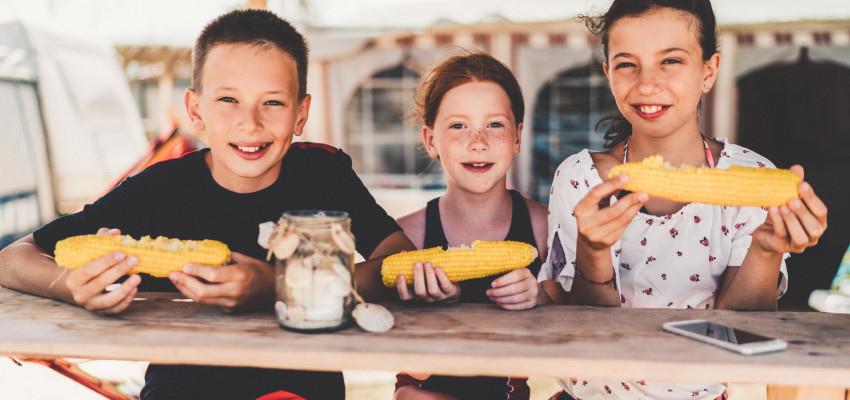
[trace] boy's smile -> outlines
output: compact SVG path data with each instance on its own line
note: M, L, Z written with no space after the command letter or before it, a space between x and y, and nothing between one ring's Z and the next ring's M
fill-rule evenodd
M274 46L239 44L217 44L208 52L203 71L201 92L188 90L186 96L186 107L195 128L206 132L211 150L207 157L207 163L216 182L226 189L240 193L256 192L269 186L279 177L281 161L292 143L293 135L300 135L306 122L310 103L310 95L299 101L296 63L291 56Z

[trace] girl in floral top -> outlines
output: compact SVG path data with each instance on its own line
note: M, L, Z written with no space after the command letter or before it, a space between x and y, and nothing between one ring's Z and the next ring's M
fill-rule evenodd
M754 152L734 144L706 139L698 129L697 116L700 99L714 84L720 64L716 41L714 14L709 1L615 0L605 15L586 19L588 27L601 37L606 61L602 64L621 114L602 121L610 126L605 135L607 151L598 152L583 151L564 160L555 174L550 201L549 233L550 257L541 269L540 280L555 279L570 293L569 301L580 304L617 305L628 307L774 310L788 280L784 260L788 252L800 252L817 242L826 227L826 208L807 182L799 183L800 198L767 210L755 207L727 207L693 203L685 204L622 190L629 178L625 175L603 180L613 166L658 154L675 167L686 165L725 169L732 165L773 168L772 163ZM577 399L714 399L726 396L724 383L674 383L646 381L592 380L576 377L558 380L567 393ZM791 169L803 178L803 169L796 165Z

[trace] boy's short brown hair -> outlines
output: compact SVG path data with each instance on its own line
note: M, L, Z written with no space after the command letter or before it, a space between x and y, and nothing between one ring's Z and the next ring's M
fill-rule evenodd
M207 55L212 47L219 44L246 44L269 47L274 46L291 56L296 63L298 78L298 99L302 100L306 95L306 89L308 58L308 47L305 39L290 23L267 10L251 9L230 11L218 17L208 24L197 38L192 51L192 87L195 91L200 93L202 89L202 74Z

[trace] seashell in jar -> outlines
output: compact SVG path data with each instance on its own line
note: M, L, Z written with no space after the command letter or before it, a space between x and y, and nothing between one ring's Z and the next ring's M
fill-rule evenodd
M351 286L333 271L326 269L317 269L314 273L313 279L314 297L327 295L340 297L347 296L350 291L349 286Z
M283 260L289 258L297 249L300 243L300 236L293 230L288 230L280 235L274 236L271 240L271 244L275 257L279 260Z
M285 281L286 285L292 288L300 288L309 286L312 284L313 276L313 268L304 264L299 260L295 259L286 261L285 276Z
M332 223L330 229L332 238L334 242L341 251L347 254L353 254L356 250L353 235L348 232L343 228L341 224L337 223Z
M373 332L382 332L387 331L393 327L394 323L394 318L390 311L381 305L365 303L360 303L353 310L352 315L358 325L366 331Z
M293 305L285 308L285 314L286 320L294 324L297 324L303 322L306 316L306 312L304 307L300 305Z
M332 263L332 268L334 272L341 279L345 282L351 282L351 274L349 268L337 261Z

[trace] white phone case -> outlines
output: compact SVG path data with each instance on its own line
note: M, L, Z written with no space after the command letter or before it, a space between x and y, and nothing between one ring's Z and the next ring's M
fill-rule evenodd
M686 325L701 324L709 322L704 320L687 320L683 321L666 322L662 326L663 330L717 346L731 351L746 355L750 355L770 352L781 351L787 349L787 342L780 339L764 337L763 335L757 335L762 337L766 340L752 342L741 344L737 343L734 335L744 333L752 335L756 334L739 329L735 329L721 324L714 324L721 332L717 332L717 337L713 337L706 334L701 334L680 328Z

